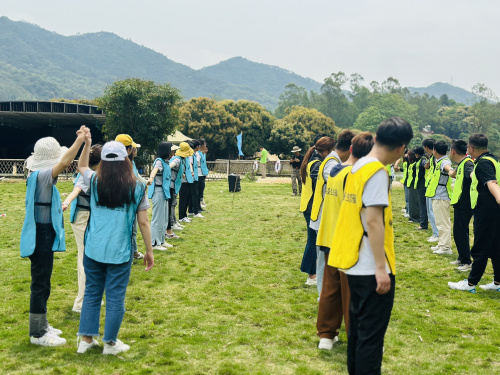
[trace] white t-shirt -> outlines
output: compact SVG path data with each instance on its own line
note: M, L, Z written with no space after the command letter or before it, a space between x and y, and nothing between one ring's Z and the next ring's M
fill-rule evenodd
M389 203L388 188L389 190L389 178L387 172L384 168L375 173L366 183L363 191L362 200L364 206L361 210L361 220L365 232L367 232L366 207L373 206L379 206L388 207ZM363 236L360 248L358 261L354 266L349 269L341 271L349 275L374 275L376 270L376 265L370 243L367 236ZM371 158L363 157L354 164L352 171L354 173L362 167L370 162L377 161L377 158ZM386 269L389 274L390 270L386 262Z
M436 189L435 195L430 199L443 200L450 200L450 197L448 196L447 187L443 185L438 185ZM441 173L444 173L445 169L443 168L447 165L451 166L451 162L447 157L446 155L435 161L437 163L442 160L440 167ZM447 183L447 182L450 177L445 176L441 175L439 179L439 184L443 184Z
M325 182L323 186L322 193L322 200L318 217L316 221L310 221L310 228L317 231L319 230L322 214L323 202L326 190L327 181L331 171L335 165L339 164L337 160L331 158L325 165L323 172L323 178ZM334 157L340 160L340 158L336 152L332 151L325 159L330 157Z

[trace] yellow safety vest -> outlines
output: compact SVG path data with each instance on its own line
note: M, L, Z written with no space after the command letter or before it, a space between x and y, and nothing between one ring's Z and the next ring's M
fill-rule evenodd
M313 201L311 212L311 220L315 222L318 218L322 203L323 203L323 188L325 181L323 176L323 172L327 162L333 159L340 163L342 162L334 156L332 156L324 159L319 168L318 174Z
M449 158L447 157L443 157L435 166L433 175L427 187L425 196L431 198L435 196L436 192L437 186L443 184L439 184L439 182L441 175L446 176L448 177L446 185L448 196L449 198L451 195L451 179L448 175L441 172L441 165L444 160L449 160Z
M307 171L305 184L303 184L302 189L301 199L300 206L300 212L303 212L307 210L307 205L308 207L309 202L313 196L312 180L310 176L310 172L312 167L315 163L320 162L319 160L314 160L308 163L306 171Z
M417 189L417 185L419 180L419 172L422 159L426 156L421 156L421 157L417 163L416 164L414 168L415 168L415 174L414 185L414 189Z
M416 163L414 162L415 163L411 163L408 169L408 176L407 180L406 185L408 188L413 188L413 183L412 185L413 179L413 173L415 166Z
M404 185L408 176L408 162L404 161L406 162L403 162L403 176L399 183L402 183Z
M477 190L478 180L475 173L477 165L478 165L479 161L483 160L484 159L489 161L492 162L495 168L496 174L497 184L500 180L500 166L498 162L493 158L490 156L485 156L477 159L475 163L474 171L473 171L470 191L471 203L471 208L473 209L476 207L478 198L478 192Z
M376 161L366 164L354 173L348 173L344 191L344 196L335 230L328 264L336 268L343 269L349 269L355 265L359 258L359 251L365 232L361 220L361 211L363 207L362 198L363 193L366 182L377 172L381 169L385 169L381 162ZM395 275L395 261L394 240L391 195L389 187L387 185L389 206L384 209L384 246L386 261L392 274Z
M435 166L434 163L435 157L432 155L429 159L429 169L426 169L425 178L425 187L427 187L428 186L433 175Z
M345 167L335 176L328 179L323 206L323 211L317 237L316 245L331 248L332 244L333 236L339 212L343 197L345 183L347 175L353 167L350 165Z
M463 185L464 177L464 168L467 161L472 159L468 156L466 156L460 163L457 168L456 178L451 198L450 205L454 205L454 204L458 203L459 200L462 194Z

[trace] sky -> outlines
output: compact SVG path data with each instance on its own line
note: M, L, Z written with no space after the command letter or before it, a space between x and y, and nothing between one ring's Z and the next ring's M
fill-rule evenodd
M483 83L500 97L500 74L496 71L500 65L500 49L497 44L500 33L500 2L496 0L271 0L86 0L0 0L0 15L16 21L23 20L63 35L104 31L111 32L162 53L170 59L197 69L237 56L261 63L275 65L321 82L332 73L342 71L348 75L357 73L364 77L367 87L372 80L381 82L390 76L398 79L402 86L424 87L436 82L445 82L469 90L477 83Z

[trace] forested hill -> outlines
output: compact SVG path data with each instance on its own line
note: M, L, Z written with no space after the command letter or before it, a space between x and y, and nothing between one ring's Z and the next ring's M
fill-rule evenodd
M131 77L153 80L159 83L170 83L173 87L178 88L185 99L196 97L211 97L219 99L245 99L257 102L269 109L274 110L278 105L280 95L284 92L287 84L292 83L309 91L320 91L321 83L275 66L257 63L240 57L236 57L212 66L197 70L171 60L157 52L111 33L103 32L69 36L64 36L43 29L35 25L20 21L13 21L5 17L0 17L0 100L46 100L54 98L79 99L91 99L101 96L105 87L115 81ZM467 102L467 91L446 84L435 84L427 88L411 88L410 90L439 97L444 94L458 102ZM435 92L436 85L440 85Z
M475 97L472 93L464 89L445 83L438 82L426 87L422 87L418 88L414 87L408 87L411 93L417 93L421 95L426 93L430 96L434 96L438 98L445 94L451 99L459 103L470 104L474 101Z
M58 97L91 99L101 95L105 86L116 80L131 77L154 80L159 83L167 82L179 89L186 99L202 96L239 100L246 99L259 102L266 107L273 109L277 106L280 95L287 84L292 82L308 89L318 90L321 84L273 66L255 63L241 58L232 59L209 68L197 70L175 62L161 54L111 33L103 32L78 35L66 37L25 22L12 21L6 17L0 17L0 100L50 99ZM223 67L230 67L225 76Z

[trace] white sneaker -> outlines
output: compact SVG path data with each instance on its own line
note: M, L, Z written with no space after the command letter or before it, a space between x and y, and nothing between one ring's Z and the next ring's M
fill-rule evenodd
M426 241L431 242L437 242L439 241L439 237L435 236L432 236L426 239L428 240Z
M194 217L199 218L204 218L204 217L201 213L197 213L199 214L194 215Z
M162 242L162 246L166 248L171 248L174 246L168 243L164 242L163 244Z
M439 249L432 252L436 254L446 255L450 255L452 254L452 250L450 249Z
M467 279L465 279L458 282L448 282L448 285L451 289L468 291L472 293L476 293L476 291L475 286L470 286L468 283Z
M495 284L493 281L492 283L491 283L484 285L480 285L480 288L486 290L495 290L499 292L500 292L500 285Z
M115 344L113 345L106 343L104 343L103 355L104 354L112 354L114 355L119 353L128 351L130 348L130 346L125 344L120 340L117 339Z
M458 260L454 260L456 261L451 261L450 264L460 266L462 265L460 261Z
M94 339L93 338L91 343L87 343L85 340L81 339L81 336L78 336L77 343L78 343L77 352L78 353L82 354L86 352L89 349L95 346L99 346L99 344L97 340ZM79 344L78 342L79 340Z
M335 336L334 339L324 338L320 338L320 343L319 341L318 349L323 350L331 350L334 344L334 343L338 342L338 336Z
M207 206L207 205L202 203L202 204L199 205L203 208L206 208Z
M54 334L58 336L62 334L62 331L58 329L56 329L50 325L48 325L47 330L47 332Z
M436 246L432 246L430 249L434 251L436 251L440 249L440 248L437 244Z
M172 229L175 230L182 230L185 228L179 225L175 224L173 226L172 224Z
M182 219L180 219L180 222L189 223L192 221L190 218L186 217Z
M72 311L76 313L81 313L81 308L75 307L74 308L73 306Z
M471 271L472 265L470 264L464 264L460 266L455 269L458 270L462 272L466 272Z
M160 245L153 246L153 249L156 250L164 251L168 249L167 248Z
M194 216L194 213L190 213L189 211L188 216Z
M48 331L44 335L38 338L34 337L30 337L30 342L33 344L43 346L48 346L53 347L63 345L66 343L66 339L60 337L55 334Z
M404 207L401 211L401 212L406 213L406 209Z
M308 278L306 281L305 285L317 285L317 278Z
M402 215L406 218L409 218L409 214L406 213Z

